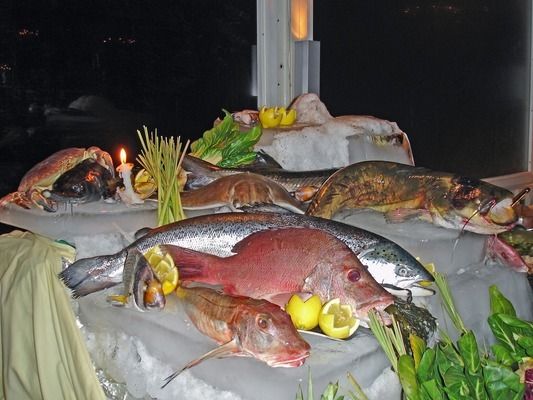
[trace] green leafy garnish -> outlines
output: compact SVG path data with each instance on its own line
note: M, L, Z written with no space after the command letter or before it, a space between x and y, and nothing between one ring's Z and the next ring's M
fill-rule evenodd
M191 155L222 167L230 168L251 163L255 160L256 153L253 149L254 145L259 141L262 133L261 127L258 125L247 131L241 131L238 123L235 123L231 115L228 111L224 110L225 116L222 121L211 129L205 132L202 137L191 144Z

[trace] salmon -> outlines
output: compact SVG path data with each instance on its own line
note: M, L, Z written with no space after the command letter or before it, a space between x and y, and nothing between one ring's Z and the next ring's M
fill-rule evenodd
M286 214L276 213L225 213L190 218L151 230L131 244L115 254L103 255L79 259L62 271L59 276L66 286L71 289L74 297L84 296L122 283L124 266L127 253L135 248L144 254L152 247L162 244L170 244L220 256L231 256L233 246L250 234L267 229L285 227L308 227L322 230L338 238L350 248L378 282L389 290L399 294L411 292L413 296L425 296L434 294L433 290L418 284L424 281L433 281L433 277L418 260L397 244L381 236L350 225L335 221L291 213Z
M350 305L354 313L360 318L366 320L368 311L374 308L381 311L393 302L393 296L375 281L348 246L332 235L318 229L304 228L281 228L261 231L250 235L236 244L233 249L235 255L228 257L220 257L172 245L161 245L161 249L171 255L179 269L182 285L194 282L221 286L224 293L265 299L281 305L285 304L289 297L296 292L317 294L325 302L338 297L342 303Z

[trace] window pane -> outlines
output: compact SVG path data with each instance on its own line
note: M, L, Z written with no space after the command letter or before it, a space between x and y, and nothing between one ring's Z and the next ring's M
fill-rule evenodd
M529 90L530 1L437 1L316 1L314 6L315 40L321 41L321 98L333 115L354 114L367 114L394 121L410 136L416 164L444 171L454 171L473 176L485 177L527 170L527 126Z

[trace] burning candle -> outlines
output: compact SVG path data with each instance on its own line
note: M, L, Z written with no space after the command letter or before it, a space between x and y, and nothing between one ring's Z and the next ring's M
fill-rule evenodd
M118 190L118 193L122 201L127 204L142 204L143 200L134 192L131 182L131 172L133 167L133 163L127 163L126 152L123 147L120 152L120 156L121 164L117 168L119 175L123 180L124 188L123 190Z

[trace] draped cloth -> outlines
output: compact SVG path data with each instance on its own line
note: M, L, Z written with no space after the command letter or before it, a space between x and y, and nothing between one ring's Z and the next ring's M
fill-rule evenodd
M72 261L75 256L75 250L67 244L55 242L45 237L29 232L14 231L0 236L0 382L1 386L0 399L11 400L55 400L68 399L77 400L86 399L97 400L106 398L97 378L83 338L77 324L71 305L69 295L57 275L61 270L62 258Z

